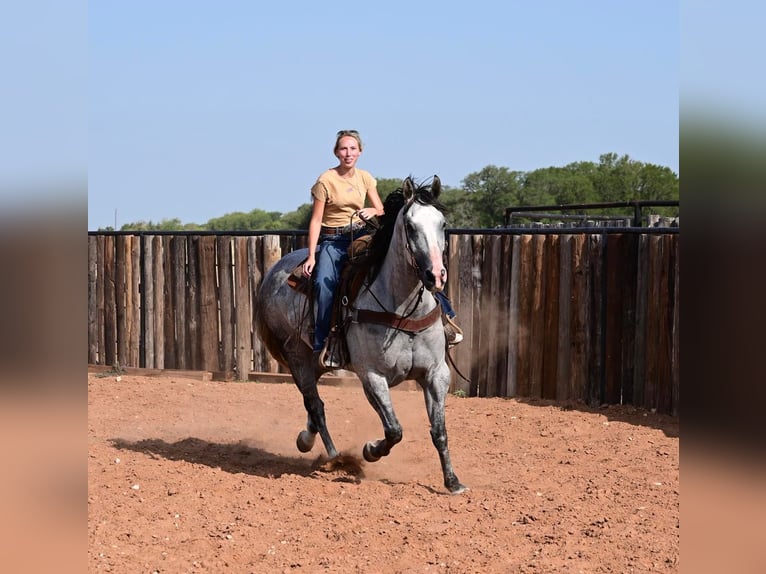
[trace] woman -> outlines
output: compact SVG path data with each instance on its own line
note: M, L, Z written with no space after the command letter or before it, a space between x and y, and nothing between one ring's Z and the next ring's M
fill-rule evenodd
M303 273L313 280L316 303L316 319L313 344L315 362L326 368L337 368L341 366L337 357L332 353L322 354L329 333L334 295L338 284L342 267L347 258L347 251L352 239L367 234L364 222L376 216L384 216L384 208L378 193L376 179L368 172L355 166L364 148L359 133L355 130L342 130L337 133L334 154L339 161L338 165L323 172L312 187L313 208L308 233L308 247L309 255L303 266ZM462 341L463 334L451 319L455 314L445 297L442 304L447 316L446 331L450 345ZM365 208L366 199L373 205Z
M367 233L363 222L384 213L383 205L378 195L376 181L370 173L355 166L364 148L357 130L342 130L337 133L334 154L339 161L338 165L323 172L312 187L313 208L308 233L308 244L309 256L303 266L304 275L313 279L316 302L316 320L313 345L315 358L318 362L329 332L333 300L342 266L347 258L347 251L351 240ZM337 360L328 353L323 366L330 368L340 367ZM367 198L372 205L365 208ZM315 252L319 244L319 253Z

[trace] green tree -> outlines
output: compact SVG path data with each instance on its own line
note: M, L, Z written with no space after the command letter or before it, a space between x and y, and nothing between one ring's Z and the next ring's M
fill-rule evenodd
M311 218L313 207L312 203L304 203L297 210L284 214L281 219L281 222L285 229L308 229L309 223Z
M527 198L523 197L521 184L523 172L511 171L507 168L490 165L477 172L469 174L463 181L463 189L468 193L468 198L472 205L473 222L476 227L494 227L502 225L506 207L514 205L532 205Z
M401 188L403 181L402 179L390 178L377 178L377 190L380 197L383 203L389 194L397 189Z
M611 202L629 201L635 199L640 199L637 195L640 163L633 160L626 155L619 157L614 153L600 155L600 160L594 175L594 186L600 198L600 201Z
M478 227L476 214L473 203L469 195L461 188L452 188L448 186L443 186L442 192L439 201L445 205L448 209L447 218L447 225L451 228L471 228Z
M204 227L193 223L183 224L180 219L176 218L164 219L157 223L150 221L146 222L142 221L135 222L122 225L120 231L167 231L190 230L195 230L204 229Z
M569 164L565 167L553 167L537 169L526 174L523 181L524 196L530 198L540 198L554 205L593 202L598 200L593 185L592 172L595 167L592 163Z
M278 212L267 212L257 208L248 213L240 212L232 212L220 217L209 220L207 224L208 229L214 231L241 231L264 230L270 230L285 229L281 220L282 213Z
M640 200L679 200L679 181L677 175L669 168L640 162L632 159L626 155L619 157L614 152L600 156L600 161L593 174L593 184L598 197L598 201L609 202L616 202ZM679 213L675 207L671 209L657 209L658 212L668 215Z

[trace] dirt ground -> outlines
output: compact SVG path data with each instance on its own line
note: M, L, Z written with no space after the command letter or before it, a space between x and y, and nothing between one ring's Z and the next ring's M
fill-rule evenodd
M392 391L392 399L404 431L404 440L379 462L361 463L361 445L382 436L381 425L358 384L320 387L336 447L360 461L361 476L348 469L323 470L324 454L319 438L312 453L300 454L294 442L306 419L299 392L292 384L217 382L175 377L88 374L88 572L137 573L391 572L508 573L679 572L679 420L624 406L593 409L580 405L510 399L448 398L446 413L450 447L456 474L470 491L454 496L446 492L420 392L410 382Z

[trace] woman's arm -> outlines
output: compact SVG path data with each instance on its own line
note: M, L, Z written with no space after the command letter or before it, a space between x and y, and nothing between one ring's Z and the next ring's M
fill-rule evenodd
M372 207L363 208L359 212L360 217L364 220L370 219L375 216L380 216L384 215L384 211L383 204L378 194L376 185L374 185L369 189L367 191L367 197L372 205Z
M310 277L316 263L315 255L321 228L324 210L324 203L321 199L314 198L313 203L312 214L309 225L308 236L308 249L309 251L308 258L303 266L303 271L305 276Z

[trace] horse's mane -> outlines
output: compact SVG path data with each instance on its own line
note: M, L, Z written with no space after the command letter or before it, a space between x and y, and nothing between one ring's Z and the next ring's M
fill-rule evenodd
M374 235L370 243L369 260L369 279L371 283L377 276L390 246L398 214L407 203L402 188L398 188L387 196L384 202L384 215L378 218L380 226ZM414 190L412 201L420 204L433 206L441 212L446 214L447 208L431 194L431 185L421 184Z

